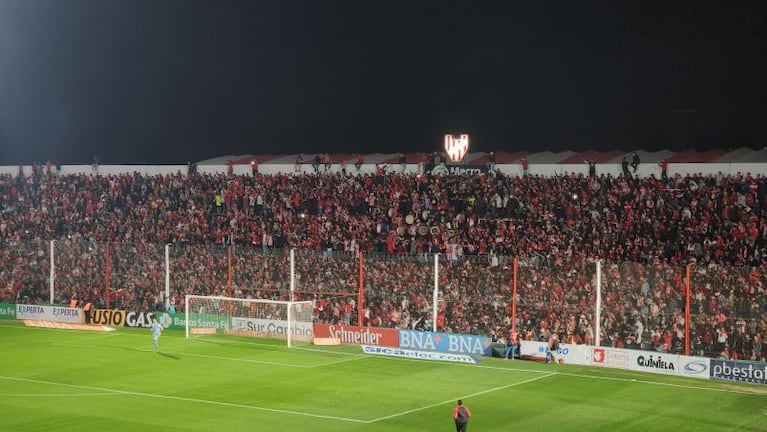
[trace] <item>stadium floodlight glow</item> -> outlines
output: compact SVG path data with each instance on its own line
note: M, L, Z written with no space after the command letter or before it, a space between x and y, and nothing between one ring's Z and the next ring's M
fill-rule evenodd
M185 329L187 339L194 335L223 335L246 336L285 340L288 347L310 344L313 339L313 328L312 319L315 301L299 301L295 302L260 299L245 299L216 296L185 295L186 316Z
M468 153L470 141L468 134L462 134L458 135L446 134L444 140L444 148L450 162L455 163L462 163L465 157Z

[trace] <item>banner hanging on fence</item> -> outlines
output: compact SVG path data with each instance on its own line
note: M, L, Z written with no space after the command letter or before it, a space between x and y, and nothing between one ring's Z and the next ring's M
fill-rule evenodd
M83 318L82 309L56 306L45 306L16 304L16 318L21 320L25 319L68 323L75 324L83 324Z

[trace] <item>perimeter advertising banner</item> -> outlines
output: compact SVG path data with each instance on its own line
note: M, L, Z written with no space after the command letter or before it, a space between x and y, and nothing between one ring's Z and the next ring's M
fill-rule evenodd
M710 379L710 363L711 359L707 358L689 356L679 355L679 368L677 372L679 376L701 379Z
M150 328L152 323L152 318L155 316L155 312L141 311L127 311L125 317L125 327L131 327Z
M269 337L275 337L286 338L289 331L295 336L305 339L311 339L313 335L312 323L308 322L295 322L291 331L287 320L278 320L236 317L231 317L231 329L238 331L245 331L243 334L262 335Z
M662 353L651 351L647 351L627 350L630 359L629 364L629 370L671 375L677 375L679 368L679 356L674 354Z
M767 384L767 363L751 362L727 360L711 359L710 372L710 378L712 379L751 383L764 385Z
M547 358L547 354L548 344L544 342L523 340L524 341L520 341L520 358L523 359L539 361L545 361Z
M314 324L314 336L320 338L331 338L338 339L343 343L347 344L368 345L394 347L398 347L399 343L398 330L389 328L367 327L326 324L320 324Z
M126 311L122 310L95 309L92 313L91 322L93 324L121 327L124 326L126 319Z
M420 350L426 350L442 352L470 354L492 356L492 340L488 337L462 334L425 332L410 330L405 330L399 329L399 347Z
M20 320L26 320L24 319L34 320L60 322L74 324L83 324L83 318L82 309L56 306L45 306L16 304L16 318Z
M16 319L16 305L11 303L0 303L0 319Z
M184 313L177 313L171 314L166 312L162 312L156 314L158 321L164 328L168 328L172 329L181 330L185 329L185 324L186 318Z
M206 328L227 329L231 327L231 318L226 316L222 316L207 314L194 314L191 315L190 327L195 328ZM184 313L176 313L172 314L165 312L151 313L157 317L158 322L165 328L180 330L185 330L187 315Z

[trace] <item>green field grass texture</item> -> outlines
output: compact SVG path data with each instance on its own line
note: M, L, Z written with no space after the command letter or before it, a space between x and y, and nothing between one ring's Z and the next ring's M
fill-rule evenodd
M282 341L214 336L185 339L182 332L166 331L161 338L161 353L154 353L149 329L123 329L107 333L22 327L17 323L0 325L0 431L366 431L453 431L451 412L457 399L462 398L474 413L468 430L475 431L767 431L767 390L763 387L567 365L553 365L485 358L480 365L471 365L378 357L362 354L358 346L286 348Z

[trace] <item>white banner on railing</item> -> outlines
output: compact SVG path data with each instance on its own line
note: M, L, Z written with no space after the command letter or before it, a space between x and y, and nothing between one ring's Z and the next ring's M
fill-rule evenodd
M630 355L629 350L604 347L591 347L590 354L590 363L591 365L615 368L626 369L630 369Z
M662 374L677 375L679 368L679 356L675 354L663 353L651 351L625 350L621 350L627 352L630 358L629 369L635 371L649 372Z
M289 330L288 322L285 320L277 320L237 317L233 317L231 320L233 330L251 332L255 334L268 334L276 336L286 337ZM313 326L311 322L293 322L292 335L303 338L309 338L313 337Z
M524 359L541 361L545 361L547 357L547 343L543 342L533 341L528 341L524 340L520 342L520 358Z
M702 379L710 379L710 358L687 356L679 355L679 367L677 372L679 376Z
M56 306L45 306L16 304L16 318L20 320L28 319L35 320L59 322L77 324L83 324L83 318L82 309Z

